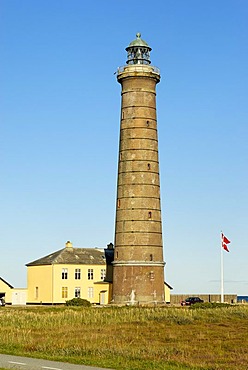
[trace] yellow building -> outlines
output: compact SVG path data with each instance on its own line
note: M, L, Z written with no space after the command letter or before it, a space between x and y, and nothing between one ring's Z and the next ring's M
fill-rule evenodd
M25 288L15 288L10 284L2 278L0 276L0 305L4 302L6 303L4 304L21 305L25 305L26 303L27 289Z
M12 299L12 292L13 286L11 285L6 281L2 278L0 276L0 299L5 299L3 300L7 303L11 303Z
M76 297L86 299L91 303L100 304L105 304L109 303L111 290L110 283L105 281L106 271L106 260L104 251L96 248L74 248L71 242L67 242L64 248L27 264L27 304L62 304L71 299Z

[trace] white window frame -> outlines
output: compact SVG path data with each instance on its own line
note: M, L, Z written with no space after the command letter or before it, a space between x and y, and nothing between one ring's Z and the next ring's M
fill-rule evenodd
M94 288L92 287L88 287L88 298L94 298Z
M81 288L79 287L75 287L75 298L80 298L81 296Z
M68 268L62 268L62 275L61 276L63 280L67 280L68 278Z
M103 281L105 279L106 275L106 269L101 269L101 280Z
M94 272L92 268L91 268L89 269L88 270L88 280L93 280L94 278Z
M67 297L68 299L68 287L62 287L62 298L66 299Z
M81 278L81 269L77 268L75 270L75 280L80 280Z

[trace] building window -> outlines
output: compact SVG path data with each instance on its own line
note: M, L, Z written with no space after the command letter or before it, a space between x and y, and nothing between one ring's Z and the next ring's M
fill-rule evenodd
M75 278L76 280L80 280L81 278L81 269L75 269Z
M93 280L93 269L88 269L88 280Z
M149 127L150 123L148 120L146 121L147 127Z
M101 280L104 280L106 276L106 269L101 269Z
M153 261L153 254L150 254L150 261Z
M152 217L152 212L150 210L148 213L148 218L151 219Z
M88 298L93 298L94 296L94 288L92 287L88 287Z
M81 294L81 288L80 287L76 287L75 290L75 298L80 298Z
M149 162L147 165L148 170L152 169L151 168L151 166Z
M117 201L117 207L120 208L120 203L121 203L119 198Z
M68 298L68 287L62 287L62 298Z
M68 279L68 269L66 268L62 268L62 279Z
M37 287L35 287L35 299L38 299L39 292L39 288Z

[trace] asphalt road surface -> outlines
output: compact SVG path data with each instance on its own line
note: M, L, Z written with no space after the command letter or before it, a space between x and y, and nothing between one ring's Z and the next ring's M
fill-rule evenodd
M102 368L80 365L76 365L67 363L51 361L41 359L37 359L18 356L6 355L0 354L0 368L8 369L35 370L107 370Z

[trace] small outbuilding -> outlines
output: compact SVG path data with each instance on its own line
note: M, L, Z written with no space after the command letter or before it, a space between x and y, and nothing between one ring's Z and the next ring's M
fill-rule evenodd
M0 278L0 299L3 298L6 303L10 304L12 301L12 292L13 286L11 285L1 277Z

